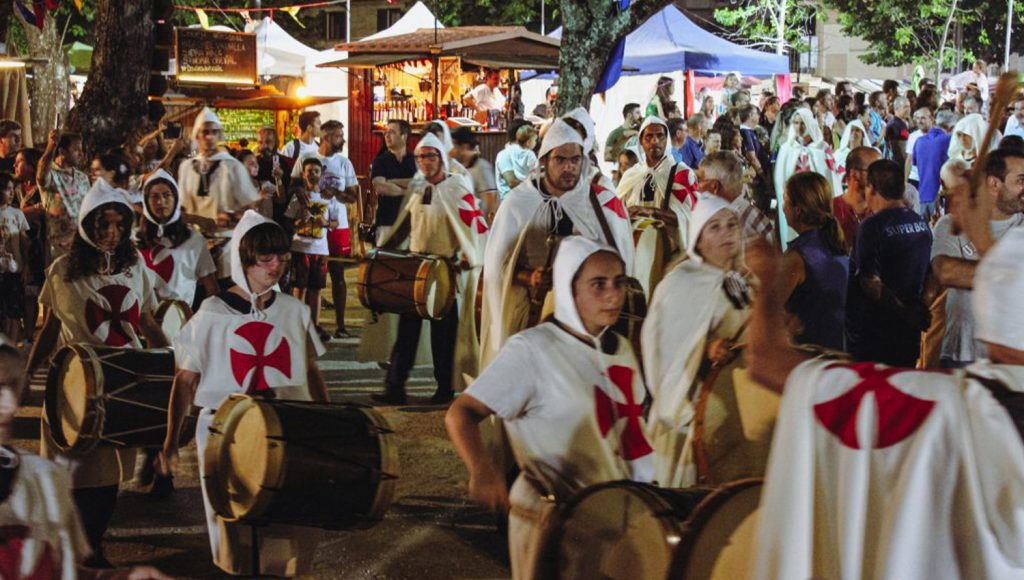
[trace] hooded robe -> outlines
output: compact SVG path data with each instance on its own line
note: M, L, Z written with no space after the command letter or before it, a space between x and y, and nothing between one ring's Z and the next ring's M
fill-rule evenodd
M842 192L842 183L841 176L836 170L836 164L831 147L824 142L821 130L813 113L809 109L799 108L794 112L794 116L799 116L805 129L803 134L798 134L796 124L790 121L788 138L779 149L774 171L774 177L779 223L780 240L784 251L791 239L795 238L795 233L788 226L783 210L785 186L789 178L796 173L805 172L815 172L824 176L831 186L835 196ZM811 139L811 143L806 143L802 140L809 135Z

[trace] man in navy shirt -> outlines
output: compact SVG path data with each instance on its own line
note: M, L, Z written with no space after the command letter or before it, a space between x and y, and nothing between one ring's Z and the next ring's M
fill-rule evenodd
M930 258L932 234L928 223L904 204L904 169L892 160L874 161L868 168L866 195L868 203L874 213L861 224L850 262L850 284L847 308L848 349L856 359L881 362L892 366L913 367L920 353L920 334L927 327L928 315L921 298Z
M680 151L680 157L677 161L685 163L688 167L696 169L705 156L704 145L703 141L706 133L705 117L699 113L695 113L686 121L687 135L686 139Z
M940 172L943 165L948 160L948 150L951 138L951 133L956 122L956 115L953 111L944 110L938 112L936 116L936 126L916 141L913 151L913 164L918 167L919 189L922 217L930 221L936 210L936 203L937 195L940 185Z

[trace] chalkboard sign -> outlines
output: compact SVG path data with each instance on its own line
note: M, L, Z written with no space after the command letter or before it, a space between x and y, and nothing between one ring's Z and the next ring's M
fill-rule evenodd
M244 138L252 142L256 141L259 129L264 126L274 126L275 120L275 112L267 110L237 109L216 109L215 112L221 121L224 129L224 141L236 142Z
M247 85L257 85L256 42L256 34L206 30L199 28L176 28L176 71L178 83L189 83Z

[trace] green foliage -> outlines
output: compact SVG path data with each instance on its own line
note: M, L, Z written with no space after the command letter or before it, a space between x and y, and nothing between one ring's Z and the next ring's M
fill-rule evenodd
M742 0L734 7L715 9L714 20L726 29L727 36L733 39L756 48L774 51L777 45L777 22L780 0ZM786 48L792 51L806 51L808 47L805 38L807 31L813 31L814 18L820 6L814 0L785 0L786 7L784 41Z
M539 32L541 0L438 0L428 5L442 23L446 26L493 25L520 25ZM547 0L545 4L546 18L546 31L549 32L559 25L555 21L560 20L558 0Z

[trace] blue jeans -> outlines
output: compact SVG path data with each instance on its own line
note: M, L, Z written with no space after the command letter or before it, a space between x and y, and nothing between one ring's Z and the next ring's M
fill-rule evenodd
M924 219L930 223L932 218L938 210L936 202L934 200L930 202L921 202L920 207L920 214Z

